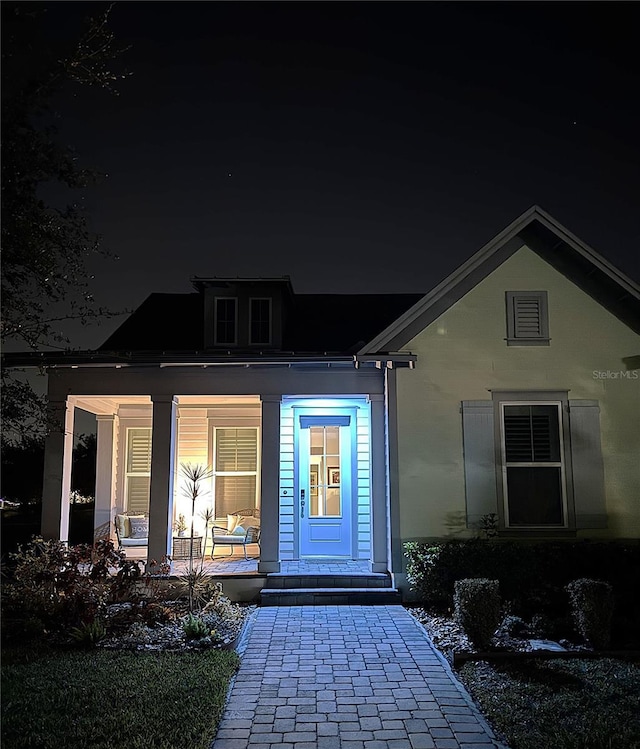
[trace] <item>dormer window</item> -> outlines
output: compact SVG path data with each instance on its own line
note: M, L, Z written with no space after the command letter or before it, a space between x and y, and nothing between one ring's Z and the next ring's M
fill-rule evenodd
M214 323L215 337L214 341L216 345L237 345L237 298L216 297L215 302L215 325Z
M250 298L249 343L252 345L270 345L272 336L271 331L271 298Z

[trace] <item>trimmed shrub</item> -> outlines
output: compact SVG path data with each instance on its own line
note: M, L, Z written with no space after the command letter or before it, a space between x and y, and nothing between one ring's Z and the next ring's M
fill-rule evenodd
M500 622L500 617L501 602L499 588L499 581L482 578L456 580L454 599L455 611L454 616L473 644L478 648L485 649L489 647L493 636Z
M612 617L614 603L612 586L604 581L582 578L572 581L566 588L569 596L572 612L578 631L587 643L596 649L606 649L610 642Z
M620 642L633 646L640 628L640 600L636 594L637 582L640 577L640 543L636 541L600 541L590 540L542 541L469 539L438 542L411 542L405 544L406 569L408 581L420 602L433 610L445 612L452 608L455 581L475 576L499 580L502 598L510 602L510 612L528 621L537 614L562 625L557 636L568 636L571 630L565 587L571 581L580 578L601 579L612 584L615 600L614 634Z

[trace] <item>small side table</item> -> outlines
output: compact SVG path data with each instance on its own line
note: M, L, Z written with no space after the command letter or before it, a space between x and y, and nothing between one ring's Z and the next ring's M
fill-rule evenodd
M202 558L202 536L194 536L192 540L190 537L183 537L173 536L173 550L172 557L174 560L179 559L189 559L190 555L190 542L192 541L193 544L192 549L194 558Z

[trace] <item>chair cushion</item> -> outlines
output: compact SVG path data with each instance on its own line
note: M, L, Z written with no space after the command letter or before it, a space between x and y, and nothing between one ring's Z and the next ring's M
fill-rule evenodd
M226 535L213 535L213 543L226 544L239 544L243 542L244 538L244 531L241 535L236 535L232 534Z
M121 539L121 546L126 547L143 546L148 544L148 538L130 538L126 537Z
M146 539L148 536L148 528L149 522L147 518L141 517L129 517L131 531L129 537L133 539Z

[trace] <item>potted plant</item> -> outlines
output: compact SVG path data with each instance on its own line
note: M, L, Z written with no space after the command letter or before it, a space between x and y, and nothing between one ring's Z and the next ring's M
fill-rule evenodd
M174 524L174 528L177 532L179 537L184 537L188 528L184 514L179 514L177 520Z

